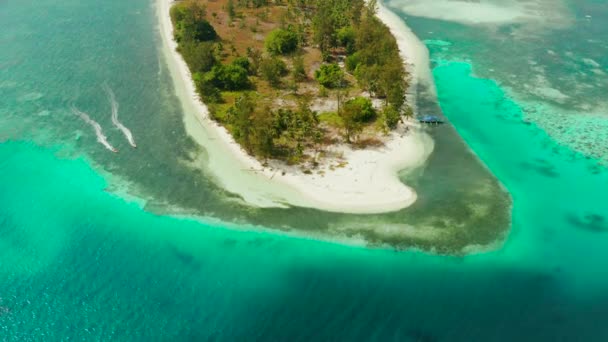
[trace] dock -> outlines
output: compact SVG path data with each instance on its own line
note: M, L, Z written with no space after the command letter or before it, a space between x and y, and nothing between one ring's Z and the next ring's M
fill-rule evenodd
M444 122L444 120L437 116L431 115L426 115L418 117L418 121L421 123L426 124L443 124Z

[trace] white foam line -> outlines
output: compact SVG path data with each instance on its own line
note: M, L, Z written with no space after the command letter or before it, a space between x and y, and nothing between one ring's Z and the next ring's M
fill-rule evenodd
M99 123L90 118L87 114L77 109L76 107L72 106L71 109L73 113L81 118L85 122L94 128L95 134L96 132L97 141L109 150L115 153L119 151L113 147L108 141L106 136L104 135L101 127Z
M128 141L131 146L135 148L136 146L132 132L118 120L118 111L119 105L115 98L115 95L112 90L108 85L104 83L102 87L107 94L110 102L112 111L111 118L113 125L119 129L123 134Z

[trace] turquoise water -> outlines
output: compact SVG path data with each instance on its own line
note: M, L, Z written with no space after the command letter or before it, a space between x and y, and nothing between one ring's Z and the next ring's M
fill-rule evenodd
M41 31L33 23L52 26L39 17L16 30L0 30L0 40L17 50L0 50L0 142L0 340L14 341L99 340L293 340L462 341L561 340L602 341L608 339L608 278L604 272L608 241L608 170L600 162L530 117L516 90L499 77L489 79L472 51L439 48L429 40L440 108L474 152L509 191L513 199L512 225L509 237L496 251L455 257L437 256L422 252L367 249L288 236L208 219L175 218L150 211L152 200L127 199L114 191L122 178L137 170L148 178L137 183L140 189L168 175L189 175L165 159L167 152L150 149L130 153L126 142L116 144L135 171L126 170L123 161L105 162L105 152L86 127L63 108L71 101L109 128L109 117L97 108L109 107L98 85L108 78L124 111L151 117L147 124L128 124L139 121L125 114L124 121L143 143L148 133L157 141L159 150L172 149L180 153L189 142L179 140L179 112L173 109L170 91L157 88L164 76L158 60L150 60L148 66L157 73L140 73L131 60L115 57L125 74L111 74L109 70L84 72L81 65L100 63L91 56L108 54L89 50L72 71L55 70L44 61L63 58L59 48L48 42L45 55L29 56L24 41ZM105 3L97 13L129 12L129 16L112 24L118 32L139 25L136 31L154 42L154 11L146 1ZM0 3L0 21L14 24L35 5L51 11L77 11L82 26L96 17L78 2L66 1L63 7L41 2ZM433 37L449 24L430 19L409 20L416 33L459 45L458 37ZM124 53L143 49L140 58L157 54L134 38ZM158 119L176 131L168 137L150 130ZM147 159L164 163L167 169L146 173ZM46 86L42 73L63 75ZM119 41L89 46L121 49ZM118 143L121 133L107 129L108 136ZM166 116L151 115L159 106ZM31 71L32 64L40 63L40 70ZM137 91L130 102L125 93ZM166 193L183 193L168 187ZM518 42L524 52L528 42ZM485 44L481 37L473 47Z
M493 175L474 157L450 125L432 131L442 142L423 169L408 180L422 196L413 207L386 215L344 215L303 208L277 209L252 208L242 204L238 196L226 193L212 182L206 173L207 153L185 133L182 112L162 52L155 9L151 0L96 2L62 1L43 0L34 2L3 3L2 19L10 29L0 31L0 40L9 48L0 50L0 97L6 100L0 108L0 140L33 141L42 146L60 147L60 156L70 158L85 157L108 181L108 190L139 198L145 210L159 214L179 214L213 218L227 222L249 224L314 236L406 248L414 247L446 253L462 253L471 245L487 248L504 239L510 224L510 198ZM134 150L111 121L111 105L103 85L110 88L115 95L119 118L132 132L138 147ZM93 127L74 114L72 107L83 112L98 123L107 139L120 153L113 153L97 141Z

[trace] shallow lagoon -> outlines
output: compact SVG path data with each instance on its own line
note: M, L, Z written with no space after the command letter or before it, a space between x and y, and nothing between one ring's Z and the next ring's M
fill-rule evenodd
M157 60L147 60L157 73L140 72L135 85L128 74L134 60L115 57L118 68L82 67L104 51L132 52L120 42L140 50L139 39L117 39L100 50L79 51L86 56L74 63L62 62L65 57L54 44L43 45L45 54L31 56L27 39L35 27L23 24L0 34L0 39L15 49L0 51L0 64L17 63L0 69L1 96L10 100L0 106L0 255L0 336L9 340L59 340L67 337L83 339L240 340L402 340L607 340L608 279L604 275L608 237L607 170L600 163L550 135L526 113L525 108L502 79L489 79L477 57L453 49L439 50L430 42L441 109L470 147L513 196L512 229L505 244L492 252L456 257L436 256L421 252L360 248L267 232L248 226L229 227L222 223L157 215L176 206L169 199L182 196L188 188L212 189L212 185L181 182L163 183L171 176L185 181L194 175L165 157L187 158L194 149L179 129L181 118L170 91L159 86L164 75ZM138 141L155 141L157 145L109 160L87 129L61 110L73 101L109 128L109 106L98 83L108 78L124 111L143 124L132 127ZM144 2L96 4L107 17L98 20L121 32L120 25L138 27L132 31L155 40L150 28L153 10ZM57 25L52 14L32 12L27 3L4 5L2 21L30 12L43 33ZM194 194L183 203L195 203L221 216L224 194L217 189ZM410 18L409 24L425 39L437 38L459 46L458 37L427 33L449 24ZM69 15L76 13L84 29L94 22L86 6L68 0L52 10ZM295 209L290 220L306 219L312 227L325 227L326 217ZM150 199L142 211L142 202L106 191L123 186ZM432 160L422 176L416 176L420 187L436 179ZM459 230L456 241L479 237L480 227ZM438 144L455 136L447 125L436 131ZM254 221L264 215L255 209L238 216L239 221ZM84 69L77 82L66 76ZM57 70L45 66L48 60L56 61ZM157 52L150 46L140 58ZM130 14L130 20L114 15L118 12ZM108 132L118 142L121 132ZM36 8L51 10L39 1ZM422 103L435 111L434 103ZM129 151L126 141L119 149Z
M399 248L416 247L446 253L463 253L467 245L489 247L503 240L510 224L510 198L489 171L477 160L452 127L430 128L430 132L441 143L424 169L405 175L419 193L420 200L414 207L386 215L342 215L301 208L283 209L254 209L241 204L238 198L217 187L205 174L206 152L185 134L181 110L160 50L155 11L150 2L142 1L127 4L109 3L95 5L102 16L82 12L90 7L69 1L57 6L48 2L34 4L4 5L14 14L6 18L13 28L3 34L12 48L2 52L2 60L18 61L3 71L6 86L1 89L3 97L7 98L5 134L11 140L33 140L44 146L62 146L67 156L84 156L107 176L111 190L138 197L146 202L145 209L156 213L211 217L225 221L251 224L334 240L339 239L359 244L390 245ZM133 132L139 148L133 150L110 122L110 106L102 84L108 84L116 95L121 119ZM87 113L103 127L108 139L120 152L110 153L95 141L91 128L74 116L70 109L72 105ZM439 112L435 101L419 104L425 110ZM18 21L28 15L40 26L30 27ZM125 39L123 32L132 32Z

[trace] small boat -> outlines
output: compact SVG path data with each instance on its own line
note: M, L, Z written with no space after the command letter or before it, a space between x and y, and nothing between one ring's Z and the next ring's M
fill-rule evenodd
M430 124L443 124L444 122L444 120L443 120L437 116L429 115L424 115L426 116L422 116L418 117L418 121L421 123Z

